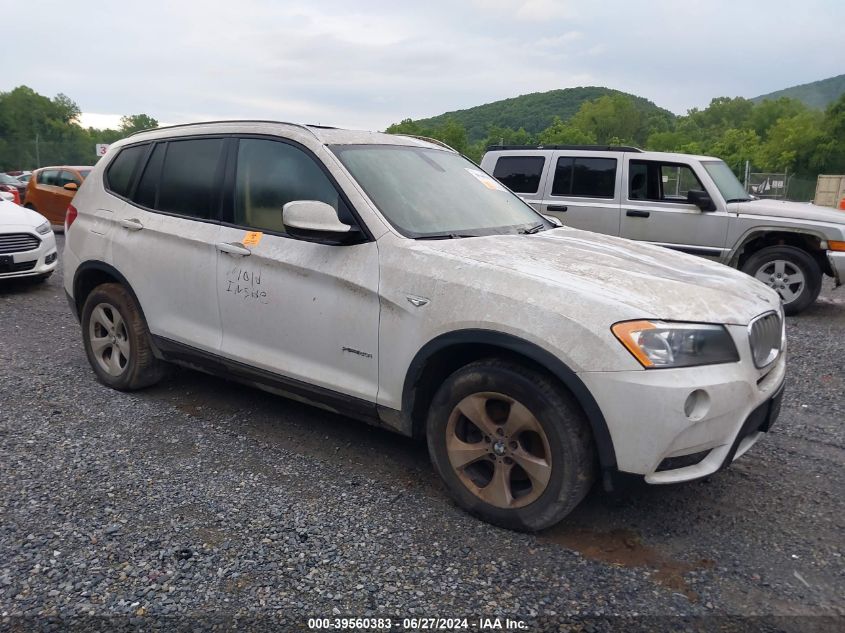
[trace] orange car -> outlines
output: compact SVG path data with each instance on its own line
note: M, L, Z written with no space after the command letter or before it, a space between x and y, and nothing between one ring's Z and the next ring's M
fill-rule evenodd
M85 178L91 172L92 166L51 166L35 170L32 174L27 186L25 198L25 206L36 211L44 216L54 225L63 225L67 207Z

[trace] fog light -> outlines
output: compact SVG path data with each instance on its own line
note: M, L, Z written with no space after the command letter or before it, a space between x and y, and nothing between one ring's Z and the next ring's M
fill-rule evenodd
M710 397L706 391L698 389L690 393L685 402L684 407L684 414L692 421L697 421L703 419L708 412L710 407Z
M57 260L57 252L53 252L45 257L45 264L50 264Z

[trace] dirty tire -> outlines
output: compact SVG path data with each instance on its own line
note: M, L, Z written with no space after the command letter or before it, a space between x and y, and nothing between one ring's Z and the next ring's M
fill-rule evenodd
M594 479L596 456L589 425L580 407L569 393L547 375L504 359L492 358L474 362L458 370L448 377L435 394L427 420L427 441L431 460L453 499L466 511L490 523L510 529L533 532L554 525L574 509L588 492ZM531 450L537 461L549 465L540 485L534 486L536 478L520 467L527 454L523 444L526 434L534 446ZM510 465L499 480L512 493L504 497L494 496L475 485L489 476L491 481L483 488L488 491L508 458ZM453 466L453 460L464 459L457 451L468 449L466 442L477 442L471 444L473 452L484 444L488 453L462 468ZM505 432L506 444L515 450L502 456L496 452L509 449L480 429L492 422L492 434ZM482 422L479 426L462 413L468 406L474 418L479 414L472 404L484 398ZM527 433L511 434L520 428L535 428ZM490 503L490 499L500 500L500 504ZM522 494L518 500L513 493Z
M81 322L85 350L89 361L99 381L107 386L123 391L142 389L158 382L167 373L167 364L155 357L151 348L148 328L137 303L125 287L117 283L107 283L96 287L87 298L82 309ZM122 364L110 362L113 354L118 354L117 345L111 344L111 351L104 351L99 338L92 340L92 333L108 335L101 325L102 321L119 323L116 338L120 340L124 354L118 356L126 361ZM99 357L95 349L95 345L99 350Z
M816 260L804 250L795 247L779 245L764 248L749 257L742 266L742 271L754 277L778 291L782 298L784 311L788 315L794 315L799 313L815 302L821 290L822 284L822 272ZM789 271L798 271L803 278L803 285L797 293L791 292L797 288L788 288L782 291L772 285L770 272L774 273L774 268L779 265Z

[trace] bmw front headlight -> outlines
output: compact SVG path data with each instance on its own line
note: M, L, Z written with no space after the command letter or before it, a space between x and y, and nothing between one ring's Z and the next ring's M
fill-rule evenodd
M49 221L46 221L40 225L36 229L37 234L45 235L51 232L52 229Z
M614 335L646 369L687 367L722 363L739 362L739 356L733 340L724 326L708 324L639 320L616 323L611 329Z

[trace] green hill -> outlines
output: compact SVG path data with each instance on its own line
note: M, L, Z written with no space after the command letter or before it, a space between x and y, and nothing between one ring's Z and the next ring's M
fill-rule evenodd
M823 109L842 95L845 91L845 73L838 76L787 88L753 98L751 101L758 102L769 99L776 99L782 97L789 97L800 101L809 107L817 109Z
M555 115L566 121L576 113L583 102L597 99L605 95L626 94L616 90L602 87L577 87L524 95L469 108L445 113L431 118L416 120L423 128L435 128L443 125L450 118L462 124L467 130L469 142L475 142L486 137L489 127L496 126L517 129L522 127L530 133L538 133L551 125ZM675 116L642 97L627 95L633 99L636 105L649 115L656 115L670 119Z

